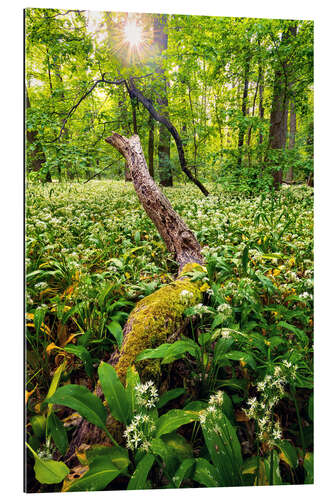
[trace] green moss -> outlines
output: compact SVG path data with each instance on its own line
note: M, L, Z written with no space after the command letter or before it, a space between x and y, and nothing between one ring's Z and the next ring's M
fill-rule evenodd
M128 323L132 326L124 341L116 369L120 378L124 380L129 366L135 363L135 359L142 350L149 348L154 348L163 343L182 326L184 310L202 301L202 292L200 291L201 281L197 281L193 282L188 278L181 277L172 283L161 288L152 294L141 300L136 306L128 318ZM143 379L151 378L155 379L159 377L160 373L160 364L157 359L152 361L141 362L136 365ZM181 274L191 271L199 266L200 270L205 270L200 264L192 263L185 265ZM185 289L188 293L184 293Z

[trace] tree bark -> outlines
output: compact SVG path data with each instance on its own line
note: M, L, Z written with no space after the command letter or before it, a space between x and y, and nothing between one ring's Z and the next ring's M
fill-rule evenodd
M273 186L277 189L281 186L283 174L282 157L282 152L285 148L287 135L288 105L289 98L288 93L290 81L290 64L286 56L281 62L275 73L273 96L270 120L269 143L268 147L271 152L272 158L269 160L273 168L272 174L273 176ZM282 34L281 45L287 46L289 38L297 35L297 25L292 25ZM272 154L274 150L274 156Z
M295 148L296 130L296 118L295 105L293 100L291 100L290 103L289 125L289 138L288 149L292 149L291 150ZM293 167L293 164L291 164L289 168L286 176L286 180L290 183L293 179L294 175Z
M148 167L150 176L154 179L154 121L151 115L149 114L148 126L149 130L148 147Z
M247 113L248 91L249 81L250 59L250 55L248 54L245 61L244 72L244 83L242 101L242 114L245 119ZM241 167L242 159L242 149L244 144L244 140L245 132L247 127L246 127L243 122L239 128L238 147L238 167Z
M172 186L173 184L172 172L170 160L170 134L169 132L162 123L160 123L159 130L159 134L158 155L160 183L163 186ZM167 49L168 43L168 36L165 30L167 23L167 15L158 15L154 17L154 43L159 50L160 54ZM163 115L167 118L169 117L168 110L168 103L167 90L168 84L164 74L165 72L163 68L159 66L156 70L156 72L162 74L161 81L160 96L158 100Z

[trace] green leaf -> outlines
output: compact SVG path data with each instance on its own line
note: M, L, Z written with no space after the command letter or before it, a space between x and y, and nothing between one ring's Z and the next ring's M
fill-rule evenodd
M180 410L170 410L169 412L161 416L158 420L157 425L156 436L159 437L164 434L167 434L177 429L181 426L191 422L199 420L199 415L197 412Z
M36 457L34 468L36 478L40 483L45 484L56 484L61 482L68 474L71 470L62 462L58 462L54 460L49 459L41 459Z
M202 424L202 428L205 441L207 447L212 461L218 471L220 478L220 484L224 486L236 486L242 484L242 476L241 472L242 466L242 457L240 444L235 429L230 423L228 419L222 412L218 412L214 417L214 426L213 428L211 422Z
M203 485L207 487L216 487L221 486L219 479L219 475L215 467L211 464L204 458L196 458L195 461L195 471L193 477L194 480Z
M47 400L47 402L60 405L66 406L78 412L83 417L91 423L104 430L106 429L106 423L107 411L100 399L89 391L86 387L72 384L71 384L58 388L52 397Z
M47 422L47 427L48 431L51 435L54 442L61 455L65 455L68 447L68 439L66 430L63 424L59 418L52 412L48 415Z
M36 415L31 418L30 423L32 427L33 433L36 437L41 438L42 438L45 432L46 426L46 419L44 415Z
M65 491L98 491L102 490L121 473L126 471L129 462L127 450L122 448L111 447L105 447L86 451L89 464L89 470L79 479L71 483L66 487Z
M176 488L180 487L183 480L191 476L191 474L194 468L195 462L196 461L192 458L187 458L189 459L185 459L175 473L173 479L174 484Z
M35 462L34 468L36 479L42 484L56 484L61 482L68 474L71 470L62 462L58 462L54 460L48 459L44 459L40 458L37 454L31 447L27 442L26 444L28 448L34 456Z
M152 467L154 463L155 459L154 455L148 453L138 464L135 471L132 476L130 480L128 485L127 490L133 490L144 489L148 474Z
M184 388L176 388L168 391L164 393L160 396L159 401L157 405L157 408L161 408L167 404L170 401L178 397L186 392Z
M118 348L120 349L121 346L123 341L123 333L121 325L116 321L112 321L107 327L108 329L115 339L117 343Z
M127 395L124 387L120 381L114 367L101 361L98 371L99 378L102 388L104 394L112 416L121 422L127 425L129 418L129 404Z
M93 365L90 353L89 352L84 346L80 345L69 345L64 348L64 350L69 353L76 355L83 363L87 374L91 379L94 376Z
M253 369L257 368L256 367L256 363L252 355L251 354L240 351L231 351L225 354L225 358L237 361L241 361L248 365Z
M167 353L170 346L170 344L164 343L154 349L147 349L143 351L137 356L136 361L140 361L148 359L156 359L163 358Z
M294 446L289 442L285 440L281 440L276 442L276 446L278 447L282 454L282 457L280 456L281 459L287 463L290 467L295 469L298 465L298 459L296 450Z
M179 460L174 450L169 446L160 438L156 438L151 441L151 450L153 454L161 457L164 464L165 464L166 470L169 475L173 475L179 464Z
M304 461L304 468L306 472L305 484L313 484L314 480L314 457L313 453L308 452L305 454Z
M181 435L174 431L174 432L162 436L162 440L166 443L169 448L173 450L174 454L177 456L180 461L182 461L193 456L193 450L191 444Z
M125 389L128 401L129 408L128 421L128 422L132 420L134 414L135 406L135 388L140 382L139 374L138 373L134 367L135 366L130 366L127 371L126 382L126 389Z

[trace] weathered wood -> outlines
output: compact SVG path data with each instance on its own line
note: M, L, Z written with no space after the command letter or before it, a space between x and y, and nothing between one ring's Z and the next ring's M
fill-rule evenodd
M106 138L106 142L114 146L125 158L128 164L131 174L134 186L140 201L148 215L156 226L168 249L173 255L179 266L180 273L185 264L192 262L203 263L200 246L194 235L172 207L169 201L150 176L138 135L134 135L128 139L114 132L111 137Z

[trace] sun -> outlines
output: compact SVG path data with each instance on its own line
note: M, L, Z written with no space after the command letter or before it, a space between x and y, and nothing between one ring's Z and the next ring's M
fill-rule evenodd
M140 25L138 25L136 21L129 21L125 24L124 29L124 38L126 42L128 42L131 47L137 47L142 43L143 39L143 34L142 29Z

